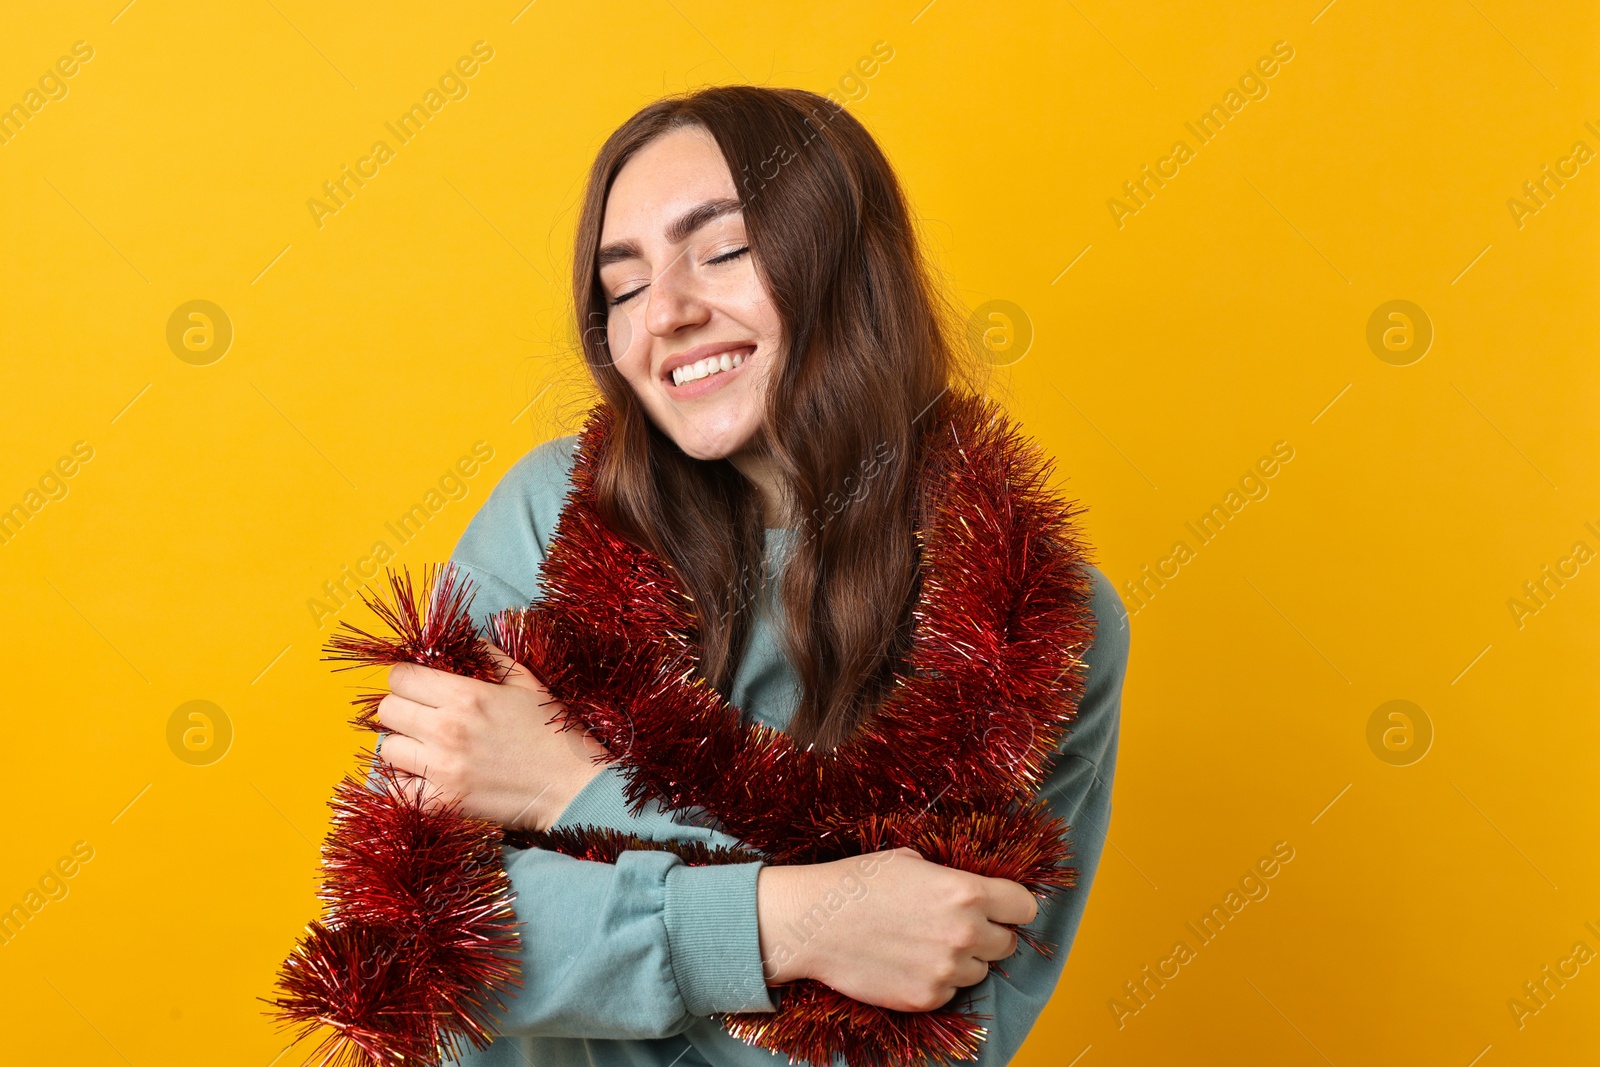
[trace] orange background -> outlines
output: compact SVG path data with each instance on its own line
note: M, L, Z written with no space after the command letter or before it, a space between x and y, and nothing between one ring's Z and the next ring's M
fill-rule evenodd
M408 566L445 558L488 490L528 447L572 428L583 398L562 285L580 182L603 136L650 98L699 84L743 81L833 91L876 133L905 180L935 256L987 335L997 391L1051 451L1135 617L1110 844L1061 984L1020 1064L1580 1064L1600 1053L1600 967L1574 960L1576 942L1600 952L1594 775L1600 486L1596 485L1597 11L1580 3L1268 4L809 4L795 10L730 3L372 5L111 3L33 5L10 14L0 41L0 104L38 102L0 146L1 504L28 512L0 546L10 703L0 907L24 903L61 860L60 888L0 950L11 1062L270 1065L284 1046L256 1002L309 917L330 788L354 763L343 676L318 659L332 623L307 605L383 539ZM479 40L494 53L334 214L307 207ZM1280 841L1294 858L1153 996L1126 993ZM219 307L233 335L183 338L167 324L189 300ZM1203 144L1185 124L1231 103L1223 130ZM1188 529L1217 504L1229 509L1223 531L1204 544ZM385 527L417 503L428 519L406 544ZM493 457L458 482L446 475L480 441ZM1293 454L1267 479L1246 476L1281 441ZM1565 965L1536 1014L1523 985ZM209 702L210 733L184 735L195 700Z

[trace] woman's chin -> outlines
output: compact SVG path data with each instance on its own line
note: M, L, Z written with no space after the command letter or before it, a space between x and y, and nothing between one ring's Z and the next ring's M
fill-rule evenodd
M718 418L710 413L690 418L676 417L667 432L684 453L694 459L705 461L725 459L746 450L757 437L759 423L750 424L751 420L743 418Z

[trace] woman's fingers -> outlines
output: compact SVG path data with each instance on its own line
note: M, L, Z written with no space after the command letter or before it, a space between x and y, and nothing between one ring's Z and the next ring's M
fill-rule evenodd
M425 739L430 714L435 713L436 708L391 692L378 703L375 717L381 725L392 732L414 738ZM385 748L392 742L385 740Z
M541 683L532 673L492 642L486 639L480 639L500 666L502 673L500 684L510 685L526 688L543 688Z
M1038 901L1025 887L1005 879L985 878L986 897L984 911L988 920L984 931L973 951L973 962L983 968L983 973L974 978L972 982L980 981L987 972L988 962L1008 958L1016 951L1019 939L1012 927L1027 924L1037 917Z
M1027 925L1037 917L1038 902L1032 893L1018 883L998 878L985 878L986 900L984 907L985 915L991 922L1015 925Z
M444 806L459 796L458 792L441 784L434 777L430 777L429 750L415 739L399 734L391 734L384 739L379 758L399 770L418 776L424 780L422 798L424 807L432 809Z
M483 681L412 663L401 663L390 666L387 678L391 693L400 695L419 704L435 708L469 703L476 697L481 700L494 682ZM537 677L489 641L482 642L500 666L502 675L498 684L544 692L544 687Z
M459 697L463 687L482 684L466 677L412 663L400 663L390 666L387 677L390 691L430 707L441 707L450 702L453 697Z
M1017 935L1009 927L990 922L973 951L976 960L982 961L986 972L988 961L1006 959L1015 952L1018 941ZM983 977L980 973L978 981Z
M989 964L987 960L974 957L968 959L957 968L954 983L958 988L964 988L978 984L986 978L989 972Z
M379 758L397 769L415 774L422 774L421 764L423 759L423 752L421 744L411 737L397 733L392 733L383 739L382 750L379 754Z

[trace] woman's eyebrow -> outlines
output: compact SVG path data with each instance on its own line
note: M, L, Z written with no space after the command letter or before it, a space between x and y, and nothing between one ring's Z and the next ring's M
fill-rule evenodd
M703 226L716 219L742 210L742 203L737 198L716 198L697 205L672 222L664 232L668 241L673 244L680 243ZM602 246L597 255L597 269L609 264L635 258L642 258L642 254L637 244L629 239Z

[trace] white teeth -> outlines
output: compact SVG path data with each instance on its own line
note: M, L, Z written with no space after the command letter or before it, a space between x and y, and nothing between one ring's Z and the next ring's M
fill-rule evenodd
M735 354L723 353L717 356L710 356L694 363L676 368L671 373L672 382L677 386L714 374L731 370L742 365L745 357L745 351L741 350Z

